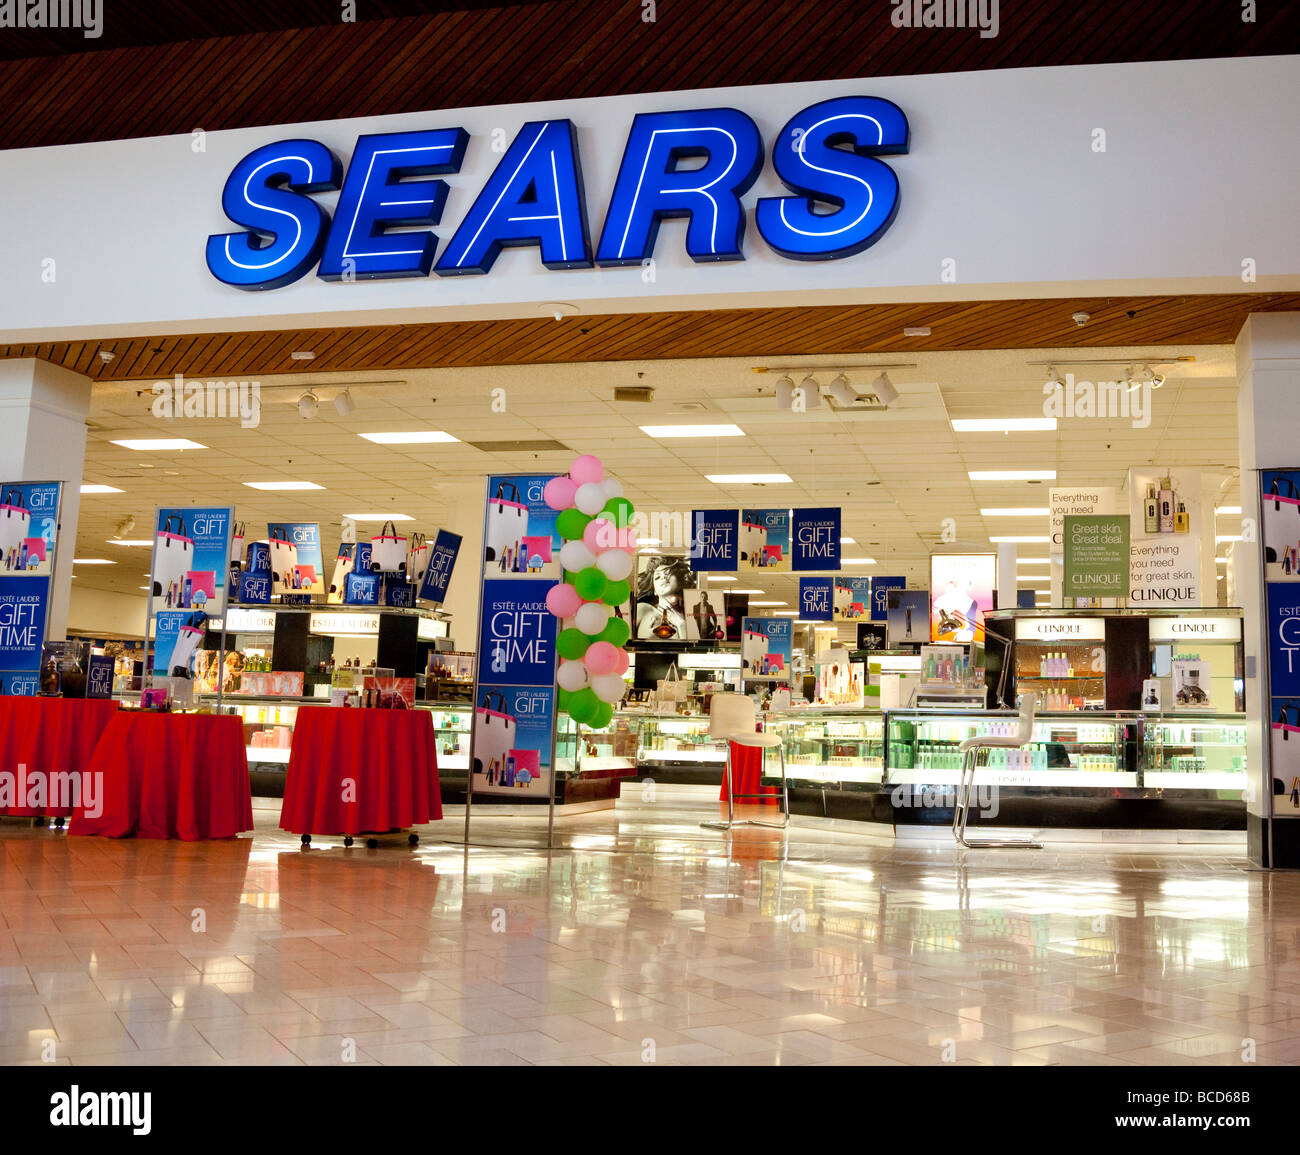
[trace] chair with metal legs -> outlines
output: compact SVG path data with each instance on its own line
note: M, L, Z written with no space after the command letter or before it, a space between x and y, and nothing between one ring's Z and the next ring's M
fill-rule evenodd
M975 772L980 751L993 748L1022 748L1031 741L1037 698L1037 694L1024 694L1020 701L1017 733L1007 736L982 735L967 739L960 744L959 748L963 756L961 778L954 807L953 828L954 839L961 845L970 848L992 848L1015 847L1041 849L1042 844L1031 838L1023 839L967 838L966 833L971 791L974 787Z
M704 822L700 824L703 828L730 830L734 826L746 825L785 829L789 821L789 801L782 738L777 734L757 732L755 728L757 716L756 707L749 697L736 693L714 693L711 698L709 735L715 740L727 742L726 774L728 815L727 822ZM779 750L780 760L784 819L781 823L734 819L734 798L767 798L771 795L749 793L737 795L734 790L732 768L731 745L734 741L736 745L764 750L775 747ZM764 754L760 753L760 780Z

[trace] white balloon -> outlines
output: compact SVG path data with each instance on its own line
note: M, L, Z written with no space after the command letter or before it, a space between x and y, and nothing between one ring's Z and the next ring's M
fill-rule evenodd
M582 513L593 516L601 511L607 499L604 494L603 484L599 483L589 482L578 487L575 496L575 505Z
M623 496L623 488L618 480L614 478L607 478L602 484L604 491L606 502L613 498Z
M597 602L583 604L576 613L574 619L576 627L582 632L590 636L598 634L604 629L612 612L611 608Z
M579 691L588 685L590 675L584 663L580 660L566 660L561 662L556 676L558 685L565 690L571 692Z
M628 578L632 570L633 564L633 559L631 555L619 549L610 549L599 556L596 561L596 565L606 576L610 581L618 581Z
M561 566L568 572L572 574L595 565L596 557L592 550L580 540L572 540L563 545L559 554Z
M614 704L620 701L626 691L626 684L622 676L617 674L597 675L591 678L591 687L596 695L601 701Z

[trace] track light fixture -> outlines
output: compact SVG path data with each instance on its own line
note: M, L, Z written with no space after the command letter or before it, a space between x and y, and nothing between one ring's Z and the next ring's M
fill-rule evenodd
M812 409L819 405L821 400L820 385L810 373L801 380L799 387L803 395L803 405L805 409Z
M883 407L887 407L895 401L900 396L889 380L887 373L883 372L874 381L872 387L879 402Z
M346 388L336 395L333 402L337 412L342 417L348 416L356 407L352 399L348 390Z
M314 392L309 391L301 395L298 401L298 409L301 417L305 419L314 418L318 412L319 402Z
M789 374L783 376L777 381L775 389L777 404L777 408L788 410L792 408L795 385Z
M135 528L135 520L134 515L128 515L117 525L114 536L119 539L123 538Z
M859 396L856 390L850 385L845 375L841 373L829 386L829 395L840 407L845 408L858 404Z

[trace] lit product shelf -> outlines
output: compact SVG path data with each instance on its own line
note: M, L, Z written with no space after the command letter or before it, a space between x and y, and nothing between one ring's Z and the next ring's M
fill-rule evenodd
M1143 777L1144 785L1152 789L1179 789L1244 791L1246 787L1246 770L1239 770L1208 772L1146 771Z
M1137 773L1109 771L1088 771L1077 769L1041 770L1019 770L982 768L975 772L975 786L995 785L1040 787L1067 786L1079 788L1137 788ZM961 769L896 769L891 767L888 771L889 784L921 784L954 785L960 783Z

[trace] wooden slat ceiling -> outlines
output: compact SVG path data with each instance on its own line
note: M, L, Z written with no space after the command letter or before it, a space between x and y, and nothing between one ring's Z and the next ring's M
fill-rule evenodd
M1300 293L1040 300L728 310L534 319L115 339L0 346L0 358L39 357L100 380L164 379L180 373L190 377L238 377L287 373L740 356L757 358L953 350L1231 344L1251 312L1300 310ZM903 337L904 326L931 326L930 337ZM290 353L309 349L317 355L311 362L292 361ZM1092 314L1082 329L1070 317L1077 310ZM116 354L107 365L97 355L102 348Z
M88 41L78 31L4 30L0 35L0 149L438 109L643 92L1018 67L1282 54L1300 51L1300 4L1260 3L1253 22L1243 21L1239 4L1116 0L1001 0L999 35L983 39L975 29L896 29L886 0L659 0L654 22L645 22L639 0L594 0L416 4L407 0L357 0L358 23L341 23L339 0L154 4L136 0L106 0L103 37Z

